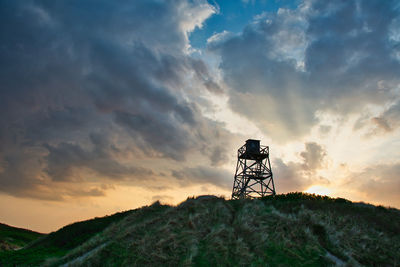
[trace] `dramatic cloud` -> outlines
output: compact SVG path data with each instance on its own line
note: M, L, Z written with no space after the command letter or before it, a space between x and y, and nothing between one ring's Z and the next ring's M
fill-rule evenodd
M277 192L306 191L400 207L399 197L400 105L400 6L397 0L319 0L281 1L135 0L116 1L103 0L21 0L0 2L0 203L19 202L16 206L3 204L2 211L13 216L0 214L0 220L12 218L22 227L28 227L26 214L35 217L68 208L57 226L87 217L101 215L148 204L157 199L177 203L190 195L209 194L228 195L232 187L237 150L246 139L259 139L271 148L272 169ZM57 227L49 220L47 230Z
M225 189L231 187L232 185L233 176L232 173L227 171L214 168L206 167L202 166L191 168L185 168L181 170L176 170L172 171L172 176L185 185L190 185L194 183L203 184L201 183L206 183L215 185Z
M354 173L362 173L364 180L357 185L359 191L376 181L380 191L396 188L398 177L393 162L379 165L384 172L373 169L364 172L372 154L370 150L379 150L387 158L396 158L400 111L400 14L398 1L308 0L287 4L285 8L274 9L269 5L245 18L240 16L232 28L212 27L214 22L223 20L228 3L212 3L205 0L130 0L126 1L92 0L53 1L49 0L0 1L0 169L0 192L14 196L53 200L64 200L81 197L97 197L132 190L136 193L145 191L163 198L191 190L199 192L204 188L216 188L225 194L231 189L236 149L248 138L257 138L273 148L273 170L278 192L300 191L316 184L334 186L337 177L334 168L345 162ZM243 9L258 6L256 2L237 6ZM306 147L296 155L299 143ZM373 147L366 143L375 137ZM214 15L218 20L206 20ZM196 33L204 36L196 39ZM205 25L206 31L198 30Z
M104 137L93 135L90 136L94 148L90 150L86 150L78 145L67 143L61 143L56 146L44 145L47 149L49 153L43 158L47 163L46 173L55 181L70 181L72 180L79 181L80 178L74 175L73 171L84 167L93 171L99 176L114 179L120 179L129 176L152 176L154 172L138 167L130 167L123 165L116 160L113 154L117 154L119 152L117 148L111 146L108 140L102 139Z
M292 162L284 163L281 159L277 159L273 162L274 170L273 168L274 176L278 177L275 182L279 188L279 190L284 192L293 191L300 191L304 190L311 185L315 183L321 183L325 184L330 182L328 180L317 175L316 172L324 167L326 154L325 148L314 142L305 143L305 150L300 153L301 162Z
M201 60L192 58L189 53L188 34L217 10L205 1L130 1L118 2L90 1L13 1L0 3L0 78L2 82L0 88L0 191L10 194L50 199L60 198L64 195L102 195L107 188L98 184L121 180L140 180L146 183L146 178L154 174L154 169L140 166L140 159L152 158L183 161L190 155L199 154L203 163L219 165L226 157L223 147L229 143L228 133L220 124L202 116L197 103L190 96L193 92L210 91L219 94L221 90ZM203 179L199 175L193 178L199 182ZM134 156L127 151L137 152Z
M400 14L397 1L305 1L294 10L280 9L276 14L265 13L257 17L254 23L247 26L240 35L230 35L226 33L210 38L208 49L220 57L221 61L219 67L227 84L230 88L230 105L232 109L253 121L272 138L284 142L300 138L310 133L311 127L317 124L321 113L345 116L357 113L369 104L384 104L396 97L400 82L400 64L399 51L400 43L398 26ZM383 120L378 120L379 125L384 126Z

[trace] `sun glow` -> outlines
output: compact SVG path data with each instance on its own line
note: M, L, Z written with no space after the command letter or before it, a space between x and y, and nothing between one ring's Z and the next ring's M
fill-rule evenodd
M313 185L303 192L310 193L321 195L327 195L329 196L332 192L333 191L329 188L323 186L317 185Z

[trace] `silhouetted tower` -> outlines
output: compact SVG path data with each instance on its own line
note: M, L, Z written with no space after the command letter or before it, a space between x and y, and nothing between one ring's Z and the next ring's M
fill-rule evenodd
M275 195L275 190L272 171L271 170L271 166L269 158L269 146L260 146L260 140L248 139L244 145L238 149L238 158L232 193L232 199L249 198L253 198L262 197L268 195Z

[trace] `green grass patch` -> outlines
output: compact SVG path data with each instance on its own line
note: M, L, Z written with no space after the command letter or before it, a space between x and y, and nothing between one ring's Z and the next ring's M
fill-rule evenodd
M43 236L43 234L29 230L20 228L18 228L3 224L0 223L0 243L3 243L4 245L8 244L12 247L22 247L31 242L37 239L42 236ZM0 251L2 251L1 246L0 244Z
M36 266L42 264L46 259L53 258L58 258L63 256L72 249L82 244L95 235L101 232L112 223L116 223L131 213L133 211L127 211L114 214L114 215L97 218L71 224L64 227L41 238L37 239L24 248L16 251L8 251L0 252L0 266L12 266L16 265L21 266Z

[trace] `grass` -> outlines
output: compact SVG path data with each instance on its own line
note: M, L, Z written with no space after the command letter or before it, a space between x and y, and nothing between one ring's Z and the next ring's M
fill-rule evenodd
M71 266L250 266L331 266L338 264L353 266L397 266L400 261L400 214L399 210L365 204L355 203L345 200L300 193L292 193L256 200L226 200L222 198L189 199L176 206L161 205L159 202L133 211L103 228L99 227L93 234L86 234L92 228L66 228L58 234L67 238L67 242L59 243L54 235L51 241L38 241L28 249L40 247L45 243L48 250L54 247L65 249L61 254L49 254L38 263L48 266L58 266L64 264ZM29 254L24 262L17 262L10 260L4 264L29 265ZM71 230L76 237L70 240L66 237Z
M5 224L0 224L0 251L16 249L24 247L24 246L42 236L43 236L43 234L29 230L20 228L13 227Z
M75 223L65 226L57 231L33 240L22 249L15 251L6 251L0 252L0 266L11 266L15 265L28 266L36 266L42 264L46 259L53 258L58 258L63 256L72 249L82 244L95 235L99 233L111 224L117 222L132 212L133 211L127 211L108 216L93 219Z

